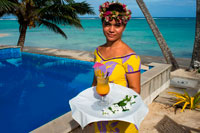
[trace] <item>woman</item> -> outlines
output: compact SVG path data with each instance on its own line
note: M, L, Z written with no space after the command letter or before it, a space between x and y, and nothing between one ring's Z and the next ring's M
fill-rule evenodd
M99 62L105 65L106 67L106 72L108 72L109 80L109 82L118 84L132 89L139 94L140 92L140 69L141 65L139 56L137 56L133 50L125 43L122 40L122 34L126 27L126 25L129 20L131 16L131 11L127 9L126 5L116 2L105 2L104 4L99 7L100 15L102 21L103 31L106 38L106 43L100 46L96 49L94 53L95 57L94 58L95 62ZM124 132L138 132L137 127L133 124L128 123L119 121L105 121L103 122L99 122L95 123L95 131L98 132L102 131L105 132L119 132L117 131ZM94 75L94 79L92 85L92 86L96 86L97 84L96 78Z

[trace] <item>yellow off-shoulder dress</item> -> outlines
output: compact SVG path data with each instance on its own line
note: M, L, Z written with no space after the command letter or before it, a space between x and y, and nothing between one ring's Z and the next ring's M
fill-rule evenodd
M94 61L97 62L104 64L104 65L99 67L103 73L107 73L108 71L109 81L111 83L113 83L118 84L123 86L128 87L128 82L126 78L126 75L132 73L140 72L141 64L140 57L134 53L130 53L130 54L124 56L120 56L112 58L104 59L104 58L98 50L98 48L97 48L94 53ZM102 121L98 122L95 122L95 132L98 133L138 133L138 129L137 129L136 125L127 122L119 121Z

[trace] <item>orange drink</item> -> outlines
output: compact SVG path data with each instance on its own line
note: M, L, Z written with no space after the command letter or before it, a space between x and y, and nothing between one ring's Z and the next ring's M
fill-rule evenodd
M104 96L108 94L110 90L110 88L108 82L108 78L101 77L97 77L97 84L96 89L97 93L101 96Z
M108 94L110 89L108 84L106 85L102 84L104 85L100 84L102 85L97 85L96 90L99 95L104 96Z

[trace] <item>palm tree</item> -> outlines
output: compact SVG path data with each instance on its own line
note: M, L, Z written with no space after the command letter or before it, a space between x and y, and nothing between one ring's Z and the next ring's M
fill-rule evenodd
M194 44L193 49L192 57L190 65L190 69L193 68L195 68L194 63L194 61L196 61L200 62L200 0L196 0L196 23L195 36L195 40Z
M93 10L88 3L84 2L74 2L74 0L0 0L0 16L11 14L17 17L19 25L19 30L20 34L17 45L21 46L21 50L23 50L25 39L27 28L33 28L38 27L42 25L55 32L56 33L60 34L65 38L67 38L66 34L57 26L57 24L66 25L71 25L79 28L83 28L78 17L78 15L90 14L94 14Z
M166 42L158 28L154 20L148 10L143 0L136 0L136 1L144 15L154 35L161 49L167 63L171 63L172 65L172 70L174 70L178 68L179 68L179 67L175 59Z

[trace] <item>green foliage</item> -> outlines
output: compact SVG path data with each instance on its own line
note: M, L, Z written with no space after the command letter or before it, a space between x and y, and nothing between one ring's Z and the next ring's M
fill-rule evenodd
M200 67L198 70L198 73L200 73Z
M195 95L191 97L190 95L189 97L189 95L185 90L184 94L173 92L167 92L170 94L175 96L176 97L175 101L176 101L175 105L174 103L173 106L180 104L184 103L183 104L183 106L181 112L183 112L185 108L190 108L192 111L192 109L196 109L200 108L200 92L196 93Z
M4 15L3 14L2 12L7 12L11 10L14 6L14 3L11 2L7 0L0 0L0 14ZM0 17L1 17L1 16L0 15Z

